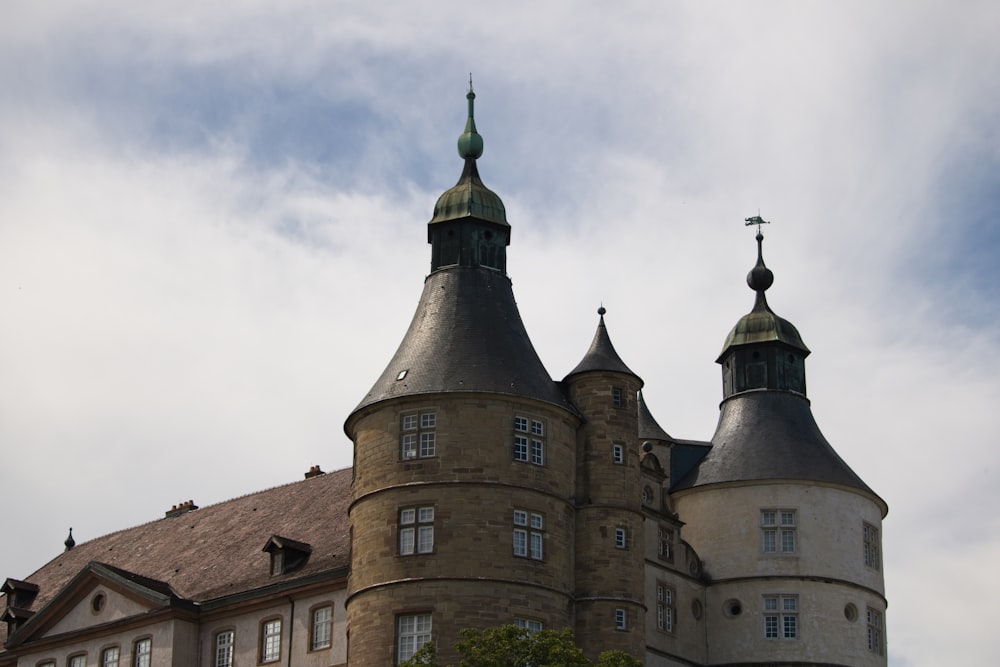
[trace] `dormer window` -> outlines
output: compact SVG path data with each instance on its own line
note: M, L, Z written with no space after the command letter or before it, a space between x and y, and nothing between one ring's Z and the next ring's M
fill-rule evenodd
M302 567L307 561L311 553L311 545L273 534L262 550L270 554L270 576L276 576L286 574Z

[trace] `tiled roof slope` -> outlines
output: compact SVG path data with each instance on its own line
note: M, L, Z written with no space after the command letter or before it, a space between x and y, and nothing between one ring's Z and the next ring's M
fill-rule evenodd
M355 411L381 401L404 396L444 392L485 392L531 398L577 412L545 369L528 336L516 305L510 279L501 272L479 267L451 267L436 271L427 277L422 295L408 330L389 364Z
M622 360L615 349L610 339L603 317L605 310L602 306L598 312L600 316L599 323L590 347L584 357L574 369L567 375L565 379L577 374L592 371L608 371L621 373L638 377Z
M92 561L166 584L181 597L198 603L280 582L289 581L349 565L349 535L347 511L350 500L351 468L251 494L169 518L165 518L84 542L61 554L26 579L40 588L31 608L38 611ZM273 534L280 534L311 545L312 553L304 566L284 575L270 576L269 557L262 549Z

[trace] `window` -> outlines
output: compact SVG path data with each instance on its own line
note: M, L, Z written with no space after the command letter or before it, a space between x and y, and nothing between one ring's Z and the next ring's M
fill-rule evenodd
M656 586L657 602L656 612L657 614L657 628L662 631L670 633L674 632L675 608L675 591L661 582L657 582Z
M52 661L46 661L48 662L43 662L38 664L37 667L55 667L56 662Z
M280 575L284 573L284 555L283 550L277 549L271 552L271 575L274 576Z
M625 609L621 608L617 608L615 611L615 629L621 631L627 630L627 614Z
M658 555L659 559L672 563L674 559L674 549L673 545L674 535L674 530L664 526L658 526Z
M773 595L763 597L764 615L764 638L769 639L797 639L798 615L797 596L781 595Z
M866 612L867 624L867 650L880 656L884 654L884 646L882 625L882 614L878 611L869 607Z
M424 412L404 415L401 419L401 458L405 460L419 458L435 457L436 447L435 433L436 423L436 412Z
M120 652L120 648L116 646L116 647L105 648L101 655L101 667L119 667Z
M541 621L531 619L515 618L514 625L519 628L526 629L530 633L535 633L540 631L543 629L543 625Z
M431 640L431 613L403 615L397 618L397 663L408 660L422 646Z
M434 506L416 507L402 509L399 514L399 555L425 554L433 552L434 532Z
M332 642L331 638L332 610L332 606L325 606L313 610L312 617L310 647L311 650L317 650L331 647Z
M621 465L625 463L625 450L624 445L618 443L612 444L612 455L613 463L617 465Z
M281 628L282 624L281 619L274 619L263 623L261 631L261 662L271 662L276 661L280 658L281 648Z
M76 655L69 658L67 663L68 667L86 667L87 663L87 657L85 653L81 655Z
M614 408L626 408L625 396L623 390L619 387L613 387L611 391L612 391L612 403Z
M515 461L529 462L535 465L545 465L545 446L544 442L545 432L545 427L542 421L522 416L514 416L514 434L513 457Z
M863 525L863 539L864 543L863 550L864 562L865 566L878 570L880 569L880 556L879 533L878 529L874 526L865 522Z
M134 645L133 656L133 667L150 667L151 661L151 639L147 638L136 641Z
M766 509L760 511L761 533L761 548L764 553L774 553L791 554L796 552L796 511L787 509Z
M234 631L230 630L217 633L215 641L215 658L214 667L232 667L233 663L234 637Z
M623 527L619 527L615 529L615 547L619 549L626 549L628 546L628 540L627 529Z
M543 549L544 537L544 518L542 514L519 509L515 509L513 516L514 527L513 534L513 554L518 557L529 558L535 560L542 560L544 553Z

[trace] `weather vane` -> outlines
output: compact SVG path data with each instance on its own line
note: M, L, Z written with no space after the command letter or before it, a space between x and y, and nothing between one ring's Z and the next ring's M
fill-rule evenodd
M745 221L745 226L758 225L758 234L760 234L760 225L765 224L770 224L770 222L763 219L758 212L758 215L746 218Z

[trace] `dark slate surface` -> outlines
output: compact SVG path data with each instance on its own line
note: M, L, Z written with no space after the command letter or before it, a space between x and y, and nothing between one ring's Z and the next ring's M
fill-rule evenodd
M378 402L398 397L441 392L485 392L530 398L550 403L577 412L545 369L529 338L519 314L509 278L497 271L479 267L451 267L434 272L427 277L422 295L408 330L389 364L355 411ZM406 371L405 378L397 380L401 371Z
M723 403L716 432L712 439L712 447L700 464L677 483L673 490L726 482L777 479L812 481L848 486L878 497L836 453L820 431L811 412L808 399L788 392L754 391L736 395Z
M653 440L672 441L673 439L657 422L649 410L640 391L638 394L638 435L641 440Z
M571 372L566 375L566 379L576 374L592 371L608 371L624 373L639 378L621 359L610 340L604 320L602 307L599 323L590 347L581 361Z

